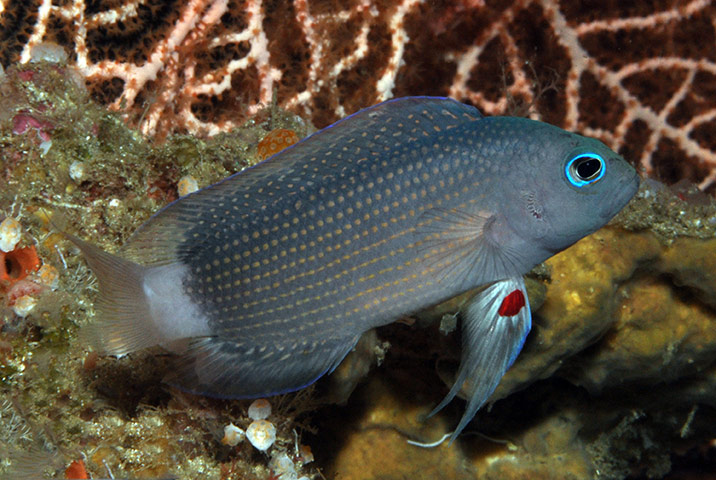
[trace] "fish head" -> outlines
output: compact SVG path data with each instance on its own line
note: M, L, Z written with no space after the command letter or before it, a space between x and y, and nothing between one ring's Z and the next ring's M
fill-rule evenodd
M519 168L509 174L515 176L509 183L513 197L505 213L506 219L522 239L538 248L548 256L564 249L603 226L623 208L638 190L639 177L636 171L625 159L598 140L571 133L550 125L525 119L519 119L532 134L523 136L515 146L513 165Z

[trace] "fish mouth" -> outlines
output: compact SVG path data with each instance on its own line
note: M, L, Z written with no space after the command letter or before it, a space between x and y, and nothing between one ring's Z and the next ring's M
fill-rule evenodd
M613 200L611 203L611 207L606 211L602 212L602 215L607 221L613 217L626 206L626 205L638 191L640 183L640 177L638 173L635 169L631 168L632 174L633 175L625 177L618 185L616 189L615 187Z

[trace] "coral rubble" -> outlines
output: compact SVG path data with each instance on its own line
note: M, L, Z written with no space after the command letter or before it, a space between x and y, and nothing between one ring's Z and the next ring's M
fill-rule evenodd
M0 387L4 399L0 407L0 478L80 478L84 469L95 478L150 478L177 475L182 478L267 478L273 473L269 458L263 457L248 443L222 444L223 425L233 424L245 431L252 422L246 412L249 402L224 402L168 392L160 381L167 368L162 356L148 354L115 360L96 356L81 329L93 315L94 283L76 249L54 230L58 226L113 249L147 217L182 193L181 181L189 175L202 185L209 185L257 161L256 144L273 129L285 128L305 137L310 128L299 118L271 106L234 133L218 135L206 142L189 136L173 136L161 145L153 145L112 113L94 103L82 84L77 84L73 66L45 61L8 67L0 80L0 121L0 216L11 228L4 234L9 252L0 252ZM275 443L264 448L273 459L291 455L291 465L284 461L275 465L305 479L317 476L306 469L299 436L302 426L292 420L312 403L303 392L275 404ZM36 118L47 137L17 127L17 119Z

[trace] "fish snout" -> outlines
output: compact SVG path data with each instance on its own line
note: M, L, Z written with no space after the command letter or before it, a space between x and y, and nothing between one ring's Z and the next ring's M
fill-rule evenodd
M624 174L614 189L612 199L610 203L610 208L606 209L601 212L601 216L607 221L614 217L618 212L622 210L638 191L641 179L637 171L631 165L625 164L629 171Z

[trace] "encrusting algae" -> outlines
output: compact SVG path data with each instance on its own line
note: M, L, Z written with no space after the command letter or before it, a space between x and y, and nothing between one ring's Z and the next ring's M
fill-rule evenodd
M0 319L3 323L0 339L0 372L5 398L9 399L0 410L0 451L6 460L0 464L0 477L27 478L66 478L66 471L75 476L79 460L94 478L148 478L178 475L182 478L269 478L269 459L257 455L251 446L230 451L220 443L224 419L247 428L250 422L236 402L213 401L181 395L172 398L161 385L161 361L148 356L122 359L117 362L95 357L78 334L92 312L93 280L76 250L60 235L52 231L52 224L79 226L84 235L105 246L116 245L144 219L181 192L180 179L189 176L204 184L212 183L248 165L259 140L273 128L286 127L305 136L309 131L302 120L277 110L267 111L234 135L220 135L206 142L188 137L173 137L160 146L149 145L140 135L126 128L120 118L93 104L68 67L43 62L9 67L0 79L0 137L4 187L0 192L0 219L16 218L22 232L18 245L3 262L3 285L12 286L24 281L43 293L31 292L38 301L23 319L6 304L13 300L5 286L0 291ZM305 403L285 402L276 414L281 420L272 452L295 454L298 444L295 435L303 429L289 420L305 410ZM15 129L18 115L42 118L43 137ZM29 264L24 260L30 251L37 254ZM307 472L302 463L295 463L297 471ZM22 429L16 427L13 419L21 419ZM126 375L117 375L118 370L126 369Z
M0 138L3 160L0 216L16 218L22 227L21 248L34 247L41 268L24 277L45 288L34 308L22 319L6 305L7 293L1 292L0 374L4 400L0 406L0 478L20 472L27 478L65 478L80 462L92 478L149 478L173 476L190 479L276 478L279 470L291 478L364 478L386 474L416 478L522 478L564 473L564 477L621 479L637 471L655 477L669 470L669 454L714 437L716 385L716 340L713 335L716 258L711 219L716 213L712 202L696 203L655 184L646 184L618 221L544 263L532 280L546 294L534 316L534 329L521 356L494 393L491 411L479 412L455 447L418 448L405 441L431 442L449 431L463 412L458 402L425 423L421 419L444 395L436 369L451 383L459 345L455 334L441 335L437 323L406 321L378 329L376 338L349 360L363 376L378 357L384 364L349 396L357 381L354 374L344 376L349 387L322 382L314 390L272 398L271 422L276 428L276 440L264 455L246 441L222 442L227 424L245 432L253 420L248 416L249 402L208 399L169 389L160 382L168 366L166 358L147 353L120 358L96 357L78 334L93 318L96 286L76 248L53 231L49 219L111 251L154 212L179 195L178 181L188 174L206 186L252 163L258 141L272 129L289 128L304 138L309 129L299 120L273 109L242 130L205 141L186 136L170 137L165 145L153 146L125 127L120 118L94 106L66 66L39 63L8 68L0 84ZM22 133L13 133L16 115L37 116L37 125ZM349 407L317 407L335 389ZM33 453L31 469L23 451Z

